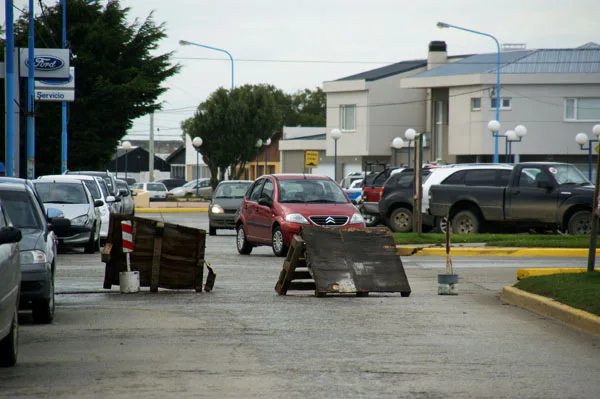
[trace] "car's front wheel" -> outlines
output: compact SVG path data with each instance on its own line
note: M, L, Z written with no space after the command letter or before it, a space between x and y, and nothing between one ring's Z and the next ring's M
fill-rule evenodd
M289 248L284 242L283 234L281 228L278 226L273 229L272 234L272 249L275 255L281 257L286 256Z
M34 322L39 323L48 324L52 322L54 317L55 309L55 295L54 284L51 278L49 284L50 288L49 299L41 299L33 301L32 306L32 315Z
M215 236L216 234L216 228L210 225L209 226L209 235L211 236Z
M18 347L18 312L15 306L13 317L11 324L11 329L8 335L4 339L0 341L0 367L8 367L13 366L17 363Z
M579 211L572 215L568 222L568 233L574 235L588 235L591 231L591 211Z
M237 228L236 240L236 244L238 252L243 255L247 255L251 253L252 251L252 245L248 242L246 238L246 234L244 228L242 224L240 224Z
M404 233L412 231L413 225L413 215L412 211L406 208L399 208L394 210L390 216L390 220L389 221L391 230L395 232L400 232Z
M96 242L96 228L94 224L90 233L90 237L87 243L85 244L84 251L87 254L92 254L95 252Z

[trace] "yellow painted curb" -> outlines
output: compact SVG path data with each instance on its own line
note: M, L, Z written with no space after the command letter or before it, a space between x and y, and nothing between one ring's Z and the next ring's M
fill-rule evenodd
M494 256L537 257L587 257L589 250L584 248L532 248L510 247L451 247L450 256ZM441 247L397 246L397 253L402 256L446 256L446 249ZM595 254L600 255L600 249L598 249Z
M180 208L175 207L171 208L136 208L135 211L137 213L190 213L207 212L209 208Z
M511 286L505 286L502 291L500 298L502 302L527 309L543 316L549 317L569 325L575 326L589 334L600 337L600 317L585 311L579 310L545 297L529 293Z
M540 276L556 274L567 273L580 273L587 272L587 268L526 268L517 270L516 275L517 279L520 280L524 278L536 276ZM595 270L599 272L600 270Z

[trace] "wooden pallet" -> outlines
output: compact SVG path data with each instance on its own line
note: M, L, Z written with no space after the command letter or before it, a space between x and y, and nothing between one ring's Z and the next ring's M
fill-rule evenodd
M305 241L299 236L295 236L292 241L281 271L279 278L275 287L275 291L280 295L286 295L289 290L315 290L316 286L307 266L305 254Z

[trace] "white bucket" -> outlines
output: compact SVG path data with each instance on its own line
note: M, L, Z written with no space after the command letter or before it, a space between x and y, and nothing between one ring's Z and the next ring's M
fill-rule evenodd
M130 271L128 272L120 272L119 277L120 289L121 293L134 293L140 291L140 277L138 271Z

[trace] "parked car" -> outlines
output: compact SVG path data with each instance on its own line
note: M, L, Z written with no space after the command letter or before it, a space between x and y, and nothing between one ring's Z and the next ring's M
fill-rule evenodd
M121 178L118 179L125 180L129 187L133 186L136 182L137 182L135 178L128 177L125 177ZM117 176L116 178L118 178Z
M242 201L239 214L236 220L237 249L240 254L249 254L255 246L264 245L271 246L275 256L285 256L294 235L298 234L303 225L344 228L351 227L365 227L364 219L356 207L352 204L338 184L329 177L318 175L292 174L263 175L253 182Z
M3 206L13 225L20 229L22 234L22 239L20 243L20 262L22 275L21 280L20 309L32 309L34 321L40 323L51 323L54 317L54 276L56 268L57 252L57 239L54 232L54 228L66 228L70 226L70 220L60 217L49 220L30 186L23 183L1 183L0 188L0 197Z
M101 222L100 237L103 241L107 239L110 222L111 206L115 201L123 201L120 197L118 199L112 195L107 191L107 187L104 180L100 176L82 175L77 174L73 175L46 175L38 177L39 180L69 179L82 181L90 192L94 200L99 200L103 201L103 205L99 207Z
M50 206L61 210L71 222L71 227L56 230L60 246L83 246L86 253L93 253L99 250L100 240L101 219L99 208L105 203L101 200L94 200L90 192L82 181L75 181L70 178L57 178L45 180L33 180L36 190L46 207Z
M102 178L106 183L108 187L109 193L117 199L119 199L118 190L116 186L115 177L111 172L107 171L68 171L64 174L71 175L83 175L98 176ZM121 213L121 205L120 201L115 201L110 205L112 213Z
M148 192L150 201L167 200L168 196L168 191L163 183L152 183L147 182L143 183L137 183L133 185L132 189L143 190Z
M564 163L542 162L517 163L505 180L496 173L481 177L476 181L467 181L468 175L462 176L458 175L444 181L443 184L432 186L429 192L429 208L431 215L440 217L448 215L453 231L462 234L475 234L491 226L511 227L518 231L528 229L548 229L564 231L570 234L590 234L594 192L594 185L573 165Z
M196 196L196 191L198 191L198 196L205 198L212 198L213 190L210 184L210 179L206 178L195 180L187 183L180 187L175 188L169 191L169 196L176 197ZM198 190L195 189L198 184Z
M0 366L5 367L16 365L18 354L18 319L19 293L21 282L21 272L19 252L19 242L21 239L21 234L20 230L12 225L3 206L0 206Z
M252 181L248 180L229 180L220 182L217 186L214 194L208 208L209 226L209 235L216 235L216 229L235 229L235 222L241 203L246 192Z
M121 210L122 214L133 216L135 215L135 205L133 196L138 195L128 187L129 186L125 180L116 179L117 188L119 192L121 199Z
M348 188L343 188L346 193L349 199L352 200L356 201L362 194L363 179L359 179L354 181L353 181Z
M163 183L166 187L168 191L169 191L175 188L180 187L186 184L188 182L184 179L176 178L166 178L162 179L156 180L156 182Z
M393 174L401 172L404 168L385 168L384 170L375 173L365 174L363 179L361 199L359 205L359 209L364 216L366 225L370 227L374 227L380 223L380 218L378 206L378 203L381 197L384 182Z

